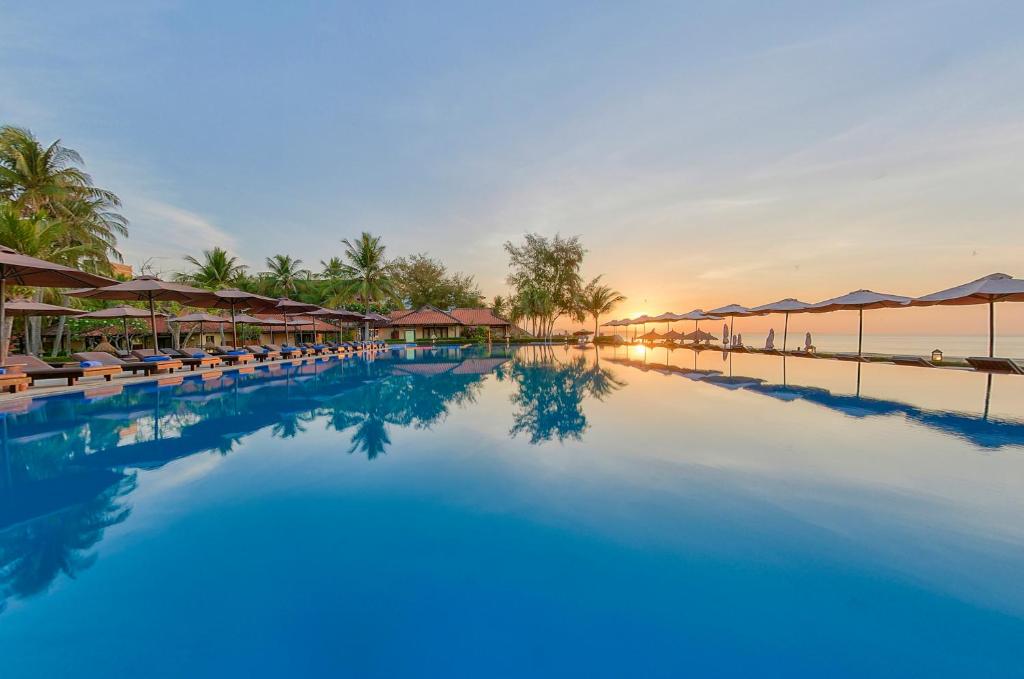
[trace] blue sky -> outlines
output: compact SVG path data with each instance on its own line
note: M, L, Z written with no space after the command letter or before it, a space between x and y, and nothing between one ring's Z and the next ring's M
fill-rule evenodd
M917 295L995 271L1024 275L1024 229L1020 228L1024 187L1024 5L1015 2L383 3L33 2L0 10L0 120L29 127L45 141L58 136L83 153L97 181L121 194L133 231L123 250L135 266L150 256L159 270L180 269L180 256L216 245L226 246L258 270L265 256L284 251L311 265L340 252L339 239L366 230L383 235L393 255L426 251L478 277L488 295L503 292L505 260L500 244L527 231L581 235L591 251L586 274L603 273L632 299L628 309L659 312L735 302L755 304L790 295L819 299L862 287Z

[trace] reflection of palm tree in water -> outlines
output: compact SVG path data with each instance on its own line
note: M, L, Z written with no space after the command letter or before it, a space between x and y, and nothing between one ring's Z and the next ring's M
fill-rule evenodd
M561 364L549 347L537 347L535 351L516 358L508 373L519 389L510 399L515 407L513 425L509 434L516 436L521 433L528 433L533 444L555 439L561 441L568 439L579 440L589 425L582 407L583 398L588 397L602 400L624 386L623 382L596 360L590 366L583 355L573 357Z
M422 376L392 375L368 383L338 399L330 408L328 426L337 431L353 430L349 453L362 452L371 460L384 453L391 442L388 425L424 429L429 428L446 418L452 406L460 406L473 403L482 383L482 377L475 374L464 375L448 373L426 377Z
M61 573L73 578L96 562L96 553L85 553L101 540L106 528L124 521L130 513L130 509L117 501L135 488L135 476L121 474L116 482L84 502L20 523L6 531L0 532L0 610L4 609L6 600L12 597L25 598L45 591Z

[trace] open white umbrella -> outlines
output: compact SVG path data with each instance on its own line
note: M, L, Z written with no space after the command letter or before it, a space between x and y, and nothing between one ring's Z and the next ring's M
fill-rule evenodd
M787 298L775 302L751 308L751 313L755 315L761 315L775 313L782 313L785 315L784 326L784 336L783 351L786 350L788 335L788 320L790 313L797 313L805 311L813 305L791 298Z
M913 299L909 302L909 306L958 305L989 304L989 357L994 356L994 336L995 332L994 311L995 303L1005 301L1020 302L1024 301L1024 279L1018 279L1002 273L995 273L962 285Z
M722 317L726 317L730 319L728 335L730 339L735 336L734 329L734 321L735 317L743 317L755 315L750 309L738 304L732 304L714 309L707 312L708 314Z
M844 310L857 310L859 315L858 338L858 356L862 356L863 332L863 311L867 309L890 308L906 306L912 299L908 297L884 293L879 293L869 290L859 290L811 305L806 311L810 313L821 313Z

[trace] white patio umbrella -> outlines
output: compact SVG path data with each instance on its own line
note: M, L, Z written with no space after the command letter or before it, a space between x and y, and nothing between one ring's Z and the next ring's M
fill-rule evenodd
M703 320L722 320L722 317L717 315L711 314L700 309L695 309L687 313L680 315L678 320L693 320L695 323L695 331L699 330L699 322Z
M751 308L752 314L759 315L774 313L781 313L785 314L783 351L786 350L788 335L788 320L790 313L797 313L805 311L813 305L791 298L787 298L775 302Z
M742 317L756 315L750 309L738 304L731 304L706 312L709 314L717 316L726 317L730 319L728 336L731 340L734 336L734 321L735 317Z
M805 310L809 313L821 313L844 310L857 310L859 315L858 338L858 356L862 356L863 332L863 310L868 309L889 308L906 306L912 299L908 297L884 293L879 293L869 290L858 290L847 294L817 303Z
M913 299L909 302L909 306L958 305L989 304L989 357L994 356L994 336L995 332L994 311L995 303L1007 301L1018 302L1024 301L1024 279L1018 279L1002 273L995 273L965 284Z

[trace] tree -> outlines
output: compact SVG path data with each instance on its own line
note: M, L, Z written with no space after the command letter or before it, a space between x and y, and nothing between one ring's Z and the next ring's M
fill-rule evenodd
M582 291L578 303L580 309L593 317L595 330L594 336L596 341L599 325L599 316L610 313L617 304L625 301L626 297L610 287L601 283L602 276L599 275L589 282Z
M459 307L477 308L483 306L483 296L472 275L457 273L449 274L446 267L439 260L433 259L424 253L411 256L397 259L391 265L397 294L413 308L429 305L445 309Z
M0 129L0 205L4 205L4 217L9 246L29 254L23 248L29 240L35 242L33 256L99 273L109 273L111 260L122 261L116 240L127 235L127 220L115 211L121 204L115 193L94 186L90 176L81 169L85 162L76 151L63 146L59 139L45 147L27 129L4 125ZM33 317L26 320L26 336L30 353L41 352L42 317ZM65 321L61 316L55 349L59 346ZM37 301L43 300L44 292L38 288L30 294ZM54 302L65 303L59 295Z
M270 290L278 296L290 296L298 291L298 283L306 277L307 271L301 268L302 260L286 255L277 254L266 259L266 265L269 270L264 274L270 284Z
M510 272L506 281L515 290L516 314L531 321L534 334L550 338L556 320L564 315L579 317L578 301L583 286L579 271L586 251L577 237L563 238L558 234L552 239L536 234L526 234L524 243L519 246L507 241L504 247L510 258Z
M345 262L341 270L343 284L362 306L364 311L369 311L374 302L385 302L397 297L395 286L390 266L385 257L385 248L379 236L374 236L364 231L359 238L353 241L344 238L341 242L345 247L344 258Z
M191 255L184 257L185 261L195 267L195 271L179 275L178 278L184 281L203 288L215 290L236 286L247 266L240 263L237 257L229 255L227 251L219 247L215 247L211 250L204 250L202 261Z
M495 315L501 318L505 318L508 311L509 301L501 295L495 295L492 301L491 310Z
M0 130L0 199L12 203L24 218L43 211L62 224L64 244L85 246L98 254L93 263L109 271L109 260L121 261L121 253L116 249L118 237L127 237L127 220L114 210L120 206L120 200L114 193L94 186L91 177L80 167L85 164L80 154L56 141L44 147L28 129L4 125Z

